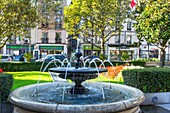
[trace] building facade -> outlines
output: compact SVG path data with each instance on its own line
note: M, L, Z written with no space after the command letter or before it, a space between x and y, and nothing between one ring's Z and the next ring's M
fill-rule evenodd
M63 27L64 19L64 13L63 15L64 10L64 6L68 5L66 0L58 0L63 4L59 7L56 7L56 8L52 13L47 11L47 4L42 2L43 3L37 3L42 5L41 13L42 18L43 16L43 21L37 24L36 28L32 29L30 29L28 34L23 37L15 36L17 37L11 37L10 41L3 47L2 54L7 54L16 55L23 54L29 51L31 51L33 55L34 59L35 57L36 59L45 57L48 54L66 54L67 52L66 36L67 37L66 31Z
M47 12L47 4L45 3L41 3L43 7L42 8L42 15L45 20L39 23L36 28L31 30L31 42L35 43L34 44L33 57L36 58L36 59L45 57L48 54L67 54L67 49L66 38L67 36L66 31L63 27L64 19L64 13L63 15L64 10L64 6L68 5L66 0L60 0L62 3L61 7L56 7L56 9L53 13Z
M126 54L130 57L126 60L131 60L135 59L139 57L139 41L136 34L135 29L131 26L133 26L133 21L130 21L130 20L125 23L123 23L123 28L120 33L120 36L118 35L113 36L109 41L107 45L108 45L107 49L108 59L111 60L123 60L122 57L123 54Z

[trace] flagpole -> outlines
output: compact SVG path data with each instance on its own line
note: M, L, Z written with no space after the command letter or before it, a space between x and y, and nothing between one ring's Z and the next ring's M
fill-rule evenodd
M137 5L140 6L140 0L138 0Z

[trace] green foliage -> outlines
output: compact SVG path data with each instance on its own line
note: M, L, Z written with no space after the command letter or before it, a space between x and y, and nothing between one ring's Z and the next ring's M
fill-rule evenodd
M6 72L14 72L18 71L16 72L25 71L40 71L40 68L42 64L42 62L0 62L0 68L4 68L2 69ZM126 65L128 62L130 65L139 66L145 66L145 62L143 61L139 61L123 62L115 61L111 61L111 63L115 66L122 65ZM48 68L53 67L55 67L55 64L53 63L51 63L45 71L48 71ZM106 62L105 65L106 66L111 66L110 63ZM44 69L47 64L47 62L45 62L42 69ZM102 62L96 62L99 67L101 63ZM55 63L58 65L56 66L61 66L61 64L59 63ZM90 65L93 66L94 66L94 64Z
M101 47L100 47L102 51L100 52L104 53L104 46L107 41L113 36L116 34L118 34L118 29L114 29L117 28L122 28L122 22L124 21L128 14L129 7L130 1L126 0L122 1L114 0L72 0L72 4L70 6L66 7L64 13L65 17L65 21L64 26L68 33L74 36L77 36L79 33L82 37L80 38L83 38L87 43L91 43L94 44L94 42L88 41L87 37L92 39L96 37L96 36L100 38L101 42Z
M159 59L157 58L139 58L134 61L146 61L144 62L149 61L159 61Z
M31 62L30 61L32 57L32 54L28 53L25 53L24 56L25 57L27 62Z
M136 61L132 61L131 60L130 65L136 66L140 66L144 67L146 62L147 61L144 61L140 60L142 61L138 60Z
M107 59L107 55L103 54L100 54L99 58L102 60L106 60Z
M40 71L40 68L42 64L42 62L0 62L0 67L2 68L3 66L3 70L6 72L13 72L20 71L18 72L23 71ZM48 68L53 67L55 67L55 64L53 63L51 63L47 69L44 71L48 71ZM45 62L43 66L43 70L47 64L47 62ZM59 66L61 65L59 63L55 63Z
M145 93L162 92L169 92L170 90L170 69L168 68L147 68L143 69L139 69L125 70L122 73L122 75L124 80L124 84L134 87L135 87L141 90Z
M39 21L44 22L46 22L46 20L45 18L50 15L46 15L41 12L43 8L46 4L46 12L47 10L48 14L55 13L53 12L59 10L59 6L61 5L61 1L59 0L19 0L0 0L0 37L0 41L3 42L0 46L1 49L6 43L6 42L10 41L11 37L15 38L19 36L25 37L29 32L30 29L35 27ZM39 3L39 2L43 2L44 3Z
M0 102L5 101L7 101L7 99L13 85L13 76L10 74L0 73Z
M152 43L158 46L161 50L161 55L162 67L164 66L165 62L165 50L167 46L168 42L170 38L170 12L169 8L170 6L170 2L166 2L162 0L141 0L141 6L138 7L137 6L135 14L139 16L136 16L136 22L139 23L135 25L136 31L139 34L137 35L140 40L143 40L143 37L148 43Z
M125 61L129 59L129 56L127 52L123 52L121 56L121 58L124 62Z
M6 42L10 40L11 36L15 36L16 39L16 35L19 36L23 36L28 33L28 29L36 26L37 19L38 17L36 13L36 7L33 7L31 0L0 0L0 34L0 41L3 41L3 44L0 45L0 48L2 48Z

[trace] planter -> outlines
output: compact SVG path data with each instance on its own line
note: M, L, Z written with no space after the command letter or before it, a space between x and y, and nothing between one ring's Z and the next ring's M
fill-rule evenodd
M153 67L160 66L160 62L156 61L147 61L145 64L146 67Z
M143 103L141 104L144 105L149 105L164 104L170 104L170 92L161 92L157 93L145 93L144 96L145 94L145 99Z
M12 104L8 102L0 102L0 113L13 113L13 110L14 108Z

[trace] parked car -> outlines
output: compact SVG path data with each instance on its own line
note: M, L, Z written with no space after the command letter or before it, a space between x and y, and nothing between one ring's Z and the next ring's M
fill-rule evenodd
M20 55L15 55L14 57L14 61L25 61L24 55L22 54Z
M61 54L50 54L48 55L44 58L37 60L35 61L41 62L46 61L44 62L49 62L55 59L60 59L58 60L62 61L67 57L65 55Z
M14 60L13 59L12 55L1 55L1 60L0 61L5 62L10 61Z

